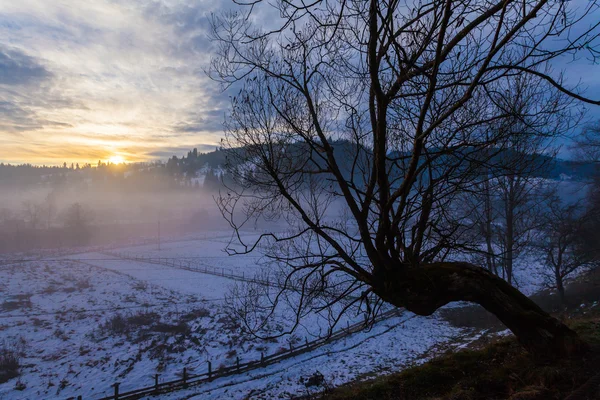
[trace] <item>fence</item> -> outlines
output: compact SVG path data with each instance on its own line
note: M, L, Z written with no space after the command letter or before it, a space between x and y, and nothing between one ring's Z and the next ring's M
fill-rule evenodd
M172 258L155 258L140 256L132 256L127 254L110 252L104 252L104 254L110 255L124 260L135 261L176 268L223 277L239 281L255 283L266 286L298 292L302 292L302 288L284 287L278 283L258 278L255 276L246 276L244 270L240 273L235 273L231 268L217 267L213 267L198 261L188 261ZM320 295L335 299L340 294L330 293L323 291ZM345 298L352 299L357 299L357 297L348 294Z
M242 364L238 356L234 365L213 370L211 361L207 361L207 372L199 374L189 374L186 368L182 368L182 378L163 382L159 381L160 375L154 375L154 383L149 386L123 392L119 392L120 382L113 384L114 394L97 399L98 400L129 400L138 399L145 396L171 392L208 382L216 379L234 375L269 366L286 359L291 358L306 352L312 351L328 343L341 339L364 329L365 325L362 321L338 330L329 336L306 342L300 346L294 347L290 343L290 349L284 352L279 352L264 356L262 352L260 360L254 360ZM374 324L402 314L401 310L395 309L383 313L374 319ZM83 396L78 396L77 400L83 400ZM405 322L414 317L410 317L401 322Z
M241 281L257 283L262 285L278 287L280 286L270 281L248 276L246 276L244 271L237 273L232 269L223 267L213 267L198 261L188 261L179 259L159 257L155 258L150 257L136 256L121 253L109 252L103 252L105 254L125 260L142 262L156 265L160 265L213 275Z

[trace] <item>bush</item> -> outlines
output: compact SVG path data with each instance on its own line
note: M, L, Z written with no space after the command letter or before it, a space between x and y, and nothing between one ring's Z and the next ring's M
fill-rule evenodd
M108 320L103 326L104 329L111 332L119 334L124 333L128 331L128 326L127 322L125 318L121 313L117 313Z
M92 287L91 283L90 283L89 279L84 278L82 279L77 280L76 287L81 290L86 289L88 289Z
M226 358L229 359L234 357L237 356L237 350L235 349L231 349L233 350L229 350L226 354Z
M153 331L163 333L177 333L184 334L189 332L189 327L186 323L172 324L160 323L158 323L153 326Z
M210 313L207 309L203 308L199 308L190 311L185 314L181 316L180 320L184 322L189 322L199 318L209 317Z
M19 376L20 358L18 354L15 350L11 349L6 346L2 346L0 349L0 383L4 383L13 378Z
M8 312L26 308L31 308L32 304L30 298L32 294L26 294L22 295L16 295L6 300L0 305L0 309L5 312Z
M119 334L127 333L141 326L148 326L152 325L160 320L160 315L154 312L139 312L134 314L125 315L118 313L112 316L103 326L104 330L114 333Z
M160 315L155 312L138 312L138 313L127 315L127 323L132 326L147 326L152 324L155 322L160 320Z
M133 286L134 289L137 290L143 291L147 291L148 287L148 283L145 281L137 281Z

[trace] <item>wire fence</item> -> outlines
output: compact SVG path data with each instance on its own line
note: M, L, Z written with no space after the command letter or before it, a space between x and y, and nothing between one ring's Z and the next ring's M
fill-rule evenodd
M159 373L154 375L152 384L148 386L121 392L120 387L124 382L117 382L112 385L113 394L96 399L99 400L130 400L137 399L147 396L168 393L209 382L217 379L244 373L269 366L304 353L312 351L320 347L363 330L365 326L365 322L359 322L340 329L328 336L311 341L307 341L303 344L294 346L290 342L290 347L284 351L280 350L272 354L266 355L262 352L260 359L250 361L242 363L237 356L235 365L221 367L214 370L210 361L207 362L207 371L199 374L190 374L186 367L182 368L181 378L161 382ZM382 313L371 322L375 324L394 317L402 316L402 310L394 309ZM403 323L415 317L414 315L400 322ZM78 396L77 400L83 400L83 396Z
M301 293L304 289L300 287L293 287L290 285L283 285L277 281L270 281L267 274L267 279L262 279L255 275L246 275L245 271L237 272L231 268L219 267L214 267L195 259L191 258L187 260L179 258L159 258L155 257L131 255L123 253L106 252L103 254L108 254L123 260L142 262L156 265L160 265L187 270L226 278L238 281L253 283L282 290L295 291ZM331 298L339 297L339 294L324 291L319 295ZM345 297L349 299L358 300L356 296L348 294Z
M199 374L190 374L187 368L183 367L180 379L170 380L161 382L159 374L154 375L153 384L148 386L123 392L119 389L124 382L117 382L112 385L113 394L102 397L96 400L129 400L141 398L145 396L171 392L218 379L247 372L272 365L282 361L310 351L363 330L366 326L364 322L359 322L340 329L327 336L295 346L291 342L287 350L280 349L275 353L267 355L261 354L261 358L242 363L237 356L235 365L221 367L214 370L210 361L207 362L207 371ZM171 267L228 278L234 280L255 283L267 286L281 288L280 284L253 276L246 275L245 271L237 272L231 268L211 266L194 259L194 257L177 258L153 257L114 252L114 248L95 249L101 253L114 258L98 259L98 261L126 260ZM370 324L375 324L402 314L398 308L381 313ZM92 261L92 259L72 259L66 258L59 261L70 261L79 262ZM26 260L10 260L10 263L22 262ZM48 261L41 257L35 261ZM77 399L82 400L83 396L79 395ZM408 321L411 317L401 322Z
M132 255L124 253L108 252L103 253L123 260L134 261L157 265L161 265L176 268L217 276L223 277L235 280L260 284L265 286L280 287L277 283L255 277L257 276L246 275L245 271L237 272L231 268L221 267L214 267L197 260L192 259L156 257L142 256Z

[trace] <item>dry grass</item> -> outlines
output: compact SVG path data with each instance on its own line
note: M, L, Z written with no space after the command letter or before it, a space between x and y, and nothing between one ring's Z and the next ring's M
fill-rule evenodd
M566 319L567 323L579 333L591 346L590 352L578 358L543 364L536 363L513 339L501 339L480 350L466 350L442 356L420 366L408 369L398 373L368 381L349 384L320 395L315 398L334 400L423 400L427 399L466 400L484 399L539 400L563 399L600 371L600 308L596 307L584 313Z

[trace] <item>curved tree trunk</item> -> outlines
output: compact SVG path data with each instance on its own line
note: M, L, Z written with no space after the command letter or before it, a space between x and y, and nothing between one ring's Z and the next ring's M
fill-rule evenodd
M521 344L538 359L562 357L573 355L580 352L587 347L579 338L576 333L544 311L526 296L502 279L477 266L468 263L454 262L445 262L424 265L417 267L403 267L376 273L373 287L376 293L385 301L420 315L430 315L445 304L455 301L466 301L476 303L495 315L513 332Z

